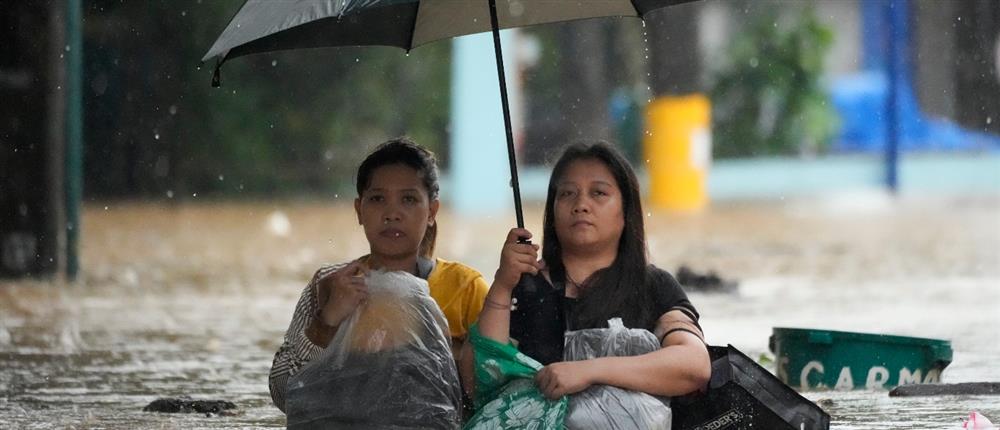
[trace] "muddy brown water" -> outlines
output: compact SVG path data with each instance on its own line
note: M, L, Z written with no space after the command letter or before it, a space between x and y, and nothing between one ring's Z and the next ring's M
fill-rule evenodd
M88 205L83 214L82 279L76 284L32 280L0 280L0 428L256 428L284 426L284 415L270 404L266 375L301 288L320 264L362 255L367 248L348 201L259 203L113 203ZM650 256L653 262L672 271L682 264L741 280L738 295L691 294L711 344L731 343L753 357L767 354L767 339L773 326L785 326L886 333L951 340L955 359L942 375L944 382L1000 381L1000 196L885 199L880 196L858 195L809 200L717 204L698 214L647 213ZM848 392L807 392L805 396L824 405L837 429L927 429L960 428L960 419L975 409L1000 422L1000 396L955 396L893 399L880 389ZM437 255L467 262L491 279L511 215L460 217L443 210ZM141 408L159 396L229 399L240 407L235 417L144 413ZM527 207L528 228L540 234L541 209Z

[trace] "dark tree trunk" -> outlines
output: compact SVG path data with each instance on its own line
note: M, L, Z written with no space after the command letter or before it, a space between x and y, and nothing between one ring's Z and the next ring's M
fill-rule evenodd
M1000 3L995 0L976 0L955 3L956 15L955 21L957 56L954 64L957 83L957 116L960 123L973 129L1000 135L1000 73L998 73L998 37L1000 37Z
M64 212L62 179L64 95L62 50L63 40L62 2L11 2L0 15L0 68L0 120L0 276L31 276L56 274L63 260L62 231Z
M650 55L649 63L650 71L650 85L654 96L671 95L684 95L702 91L701 72L699 49L698 24L700 2L653 10L646 18L646 26Z
M560 75L564 84L560 98L564 119L560 128L566 142L584 139L609 139L611 135L608 106L611 89L608 74L608 58L610 23L606 20L587 20L561 26L558 32L558 42L562 56L560 64Z
M915 50L914 84L922 110L931 115L953 119L955 118L955 90L956 82L954 65L956 56L955 43L955 29L952 25L955 19L956 2L932 0L919 0L913 3L913 46Z

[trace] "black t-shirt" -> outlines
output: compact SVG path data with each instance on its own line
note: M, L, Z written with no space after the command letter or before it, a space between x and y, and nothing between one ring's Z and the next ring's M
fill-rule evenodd
M544 364L562 361L563 335L565 331L601 327L567 327L567 320L572 320L572 312L578 299L565 297L565 291L562 284L554 285L540 275L525 275L513 292L517 307L511 312L510 323L510 337L516 340L520 351ZM652 292L653 302L652 306L654 318L634 328L641 328L654 331L657 318L662 315L673 310L681 311L698 324L699 315L674 277L667 272L652 265L648 265L649 286Z

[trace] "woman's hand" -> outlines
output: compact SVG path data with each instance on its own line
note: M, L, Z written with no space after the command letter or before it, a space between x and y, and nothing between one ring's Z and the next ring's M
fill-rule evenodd
M546 366L536 374L535 381L543 395L550 400L554 400L566 395L573 394L584 390L594 384L597 363L593 360L571 362L557 362Z
M515 287L524 273L536 274L543 268L542 264L538 259L538 244L518 243L519 239L529 239L533 236L527 229L519 228L513 228L508 234L502 249L500 263L495 276L493 286L502 288L509 292Z
M321 311L320 317L325 324L332 327L336 327L355 311L360 304L369 297L364 278L367 270L360 260L356 260L323 279L318 284L317 298Z
M506 238L501 252L500 263L492 284L483 304L483 308L479 315L478 327L481 335L504 345L509 342L510 318L513 291L524 273L537 274L542 267L542 263L537 260L539 245L527 243L517 243L520 238L529 239L533 236L527 229L515 228L510 230Z

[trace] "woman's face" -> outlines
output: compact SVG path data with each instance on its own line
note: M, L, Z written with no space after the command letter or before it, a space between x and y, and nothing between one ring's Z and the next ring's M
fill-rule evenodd
M619 240L624 228L624 220L622 194L611 172L603 162L595 159L580 159L570 163L556 185L556 195L554 205L556 233L564 250L572 252L587 251L616 253Z
M428 192L416 170L403 164L391 164L376 168L372 173L369 185L355 202L355 207L359 222L363 227L373 255L380 258L395 259L408 258L416 255L427 228L434 223L439 204L437 200L431 201Z

